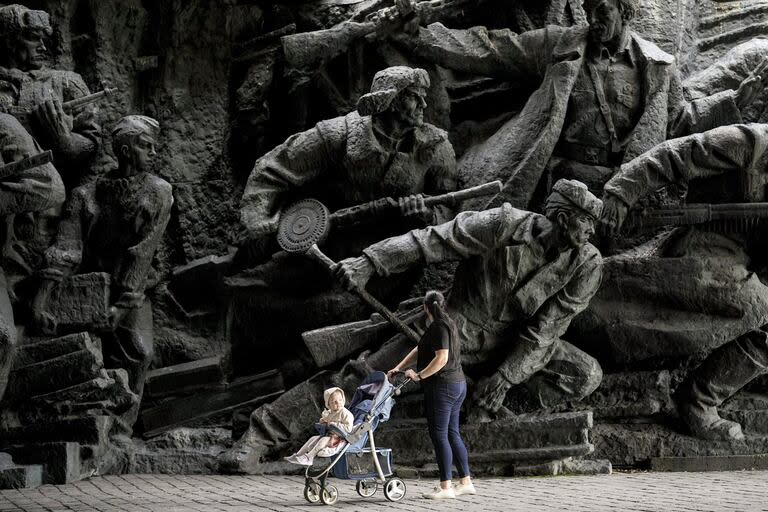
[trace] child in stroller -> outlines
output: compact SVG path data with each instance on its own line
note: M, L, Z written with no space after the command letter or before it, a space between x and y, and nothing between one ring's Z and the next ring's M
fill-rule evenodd
M324 390L324 397L325 409L322 413L317 428L321 435L312 436L296 453L285 458L288 462L301 465L312 466L315 456L327 457L335 454L340 444L344 442L337 432L349 433L353 426L353 413L344 407L345 403L344 391L337 386ZM336 428L333 431L327 428L332 426Z
M329 475L342 479L357 481L356 490L361 497L371 497L381 484L386 498L391 501L398 501L405 497L406 491L405 483L399 478L393 476L393 470L391 449L375 447L374 433L379 424L388 420L394 401L392 397L410 380L407 379L396 387L391 384L383 372L372 372L356 390L349 407L354 416L354 426L350 432L345 432L330 424L326 430L335 432L346 442L331 459L327 466L313 471L314 467L308 467L305 472L304 497L311 503L321 502L327 505L335 504L338 499L338 490L335 486L327 484L326 480Z

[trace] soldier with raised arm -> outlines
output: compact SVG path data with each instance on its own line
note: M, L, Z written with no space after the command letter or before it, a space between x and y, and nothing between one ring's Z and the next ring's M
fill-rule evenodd
M482 144L463 156L460 163L460 175L499 180L508 182L499 200L508 201L516 207L538 207L554 182L561 177L579 179L599 195L604 184L617 170L619 166L668 139L741 121L741 110L754 99L768 73L750 75L733 90L727 90L691 101L685 99L673 57L629 28L640 0L585 0L583 4L589 25L568 27L552 26L519 34L506 30L489 30L481 26L464 30L450 30L438 22L420 30L415 37L398 36L398 41L412 46L415 54L449 68L474 74L497 77L537 87L520 113Z
M511 386L524 383L536 407L550 407L569 399L577 400L588 396L600 383L603 372L595 359L562 339L573 318L586 307L600 285L602 260L599 251L588 242L603 205L580 181L561 180L555 184L546 204L544 215L516 209L508 204L487 211L461 213L452 221L385 240L365 248L362 256L341 261L337 271L342 279L356 286L364 286L372 275L388 276L418 265L446 261L460 261L446 306L458 327L461 344L462 363L468 374L483 378L478 385L474 402L481 417L505 415L504 400Z

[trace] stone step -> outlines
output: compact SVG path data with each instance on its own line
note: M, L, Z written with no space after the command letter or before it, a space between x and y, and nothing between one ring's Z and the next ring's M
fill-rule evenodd
M87 332L82 332L52 339L23 344L18 347L14 357L13 368L17 369L22 367L52 359L66 354L83 350L87 350L92 347L100 349L100 343L94 341Z
M524 415L514 419L462 426L462 436L468 447L471 459L477 463L535 461L549 461L590 454L593 450L589 433L592 426L592 415L588 411L547 415ZM383 425L375 435L377 446L397 447L397 463L415 465L423 464L433 460L434 455L426 424L423 420L393 421Z
M275 398L284 391L282 375L278 371L274 370L257 375L240 379L228 384L224 390L198 393L190 397L168 400L141 412L141 422L145 437L150 437L179 426L188 425L193 422L221 413L231 412L248 404L260 403Z
M161 368L148 372L145 384L144 393L147 398L159 398L176 395L187 394L204 389L209 390L223 384L224 374L222 367L222 360L221 356L217 356Z
M81 446L75 442L55 442L53 443L34 443L10 446L3 449L18 463L28 465L41 465L43 469L42 478L42 483L60 485L81 480Z
M720 456L698 457L660 457L652 458L650 468L653 471L680 472L730 471L745 471L768 470L768 454L759 454L757 455L742 455Z
M67 418L56 420L43 420L31 422L21 426L6 428L0 428L0 447L9 446L31 442L41 443L48 442L74 442L84 445L100 445L108 442L108 435L113 423L113 418L106 416L82 416L84 417Z
M744 441L724 441L704 440L680 433L676 425L646 424L616 424L598 423L591 431L591 440L595 447L594 458L609 459L615 467L647 467L653 458L678 457L689 458L712 457L749 456L768 453L768 435L754 435L747 432Z
M21 465L15 464L9 454L0 452L0 490L5 489L17 489L34 488L42 485L42 481L43 469L41 465Z
M103 366L103 358L100 350L93 346L88 346L87 348L73 352L67 353L57 357L18 368L9 375L7 394L12 400L19 401L30 397L48 393L80 384L99 377Z

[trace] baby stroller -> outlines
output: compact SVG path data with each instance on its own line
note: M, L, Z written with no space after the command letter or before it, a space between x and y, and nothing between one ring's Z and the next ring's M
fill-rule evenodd
M354 426L351 432L347 434L335 427L317 424L318 431L322 434L335 433L347 442L339 452L330 457L331 461L326 467L318 471L313 467L307 467L305 474L304 498L311 503L321 502L326 505L334 505L338 499L338 488L325 482L330 475L340 479L357 481L356 490L361 497L370 497L374 495L379 485L383 486L384 496L389 500L395 502L404 498L406 493L405 483L399 478L393 477L391 449L375 447L374 433L379 423L387 421L394 402L393 397L410 379L405 380L396 387L391 384L383 372L372 372L357 389L348 407L354 416Z

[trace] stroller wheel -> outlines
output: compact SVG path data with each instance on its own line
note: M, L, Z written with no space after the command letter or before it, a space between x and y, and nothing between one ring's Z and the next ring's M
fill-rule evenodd
M320 493L320 485L315 482L307 482L304 489L304 496L307 501L311 503L315 503L319 502L321 498Z
M390 501L394 502L399 501L405 497L406 493L406 485L401 479L397 478L392 478L387 481L384 486L384 494L386 498Z
M361 497L371 497L376 493L378 485L376 481L371 481L359 480L356 485L356 489L358 493Z
M334 485L329 485L322 489L320 496L322 502L326 505L331 505L335 504L338 500L338 490Z

